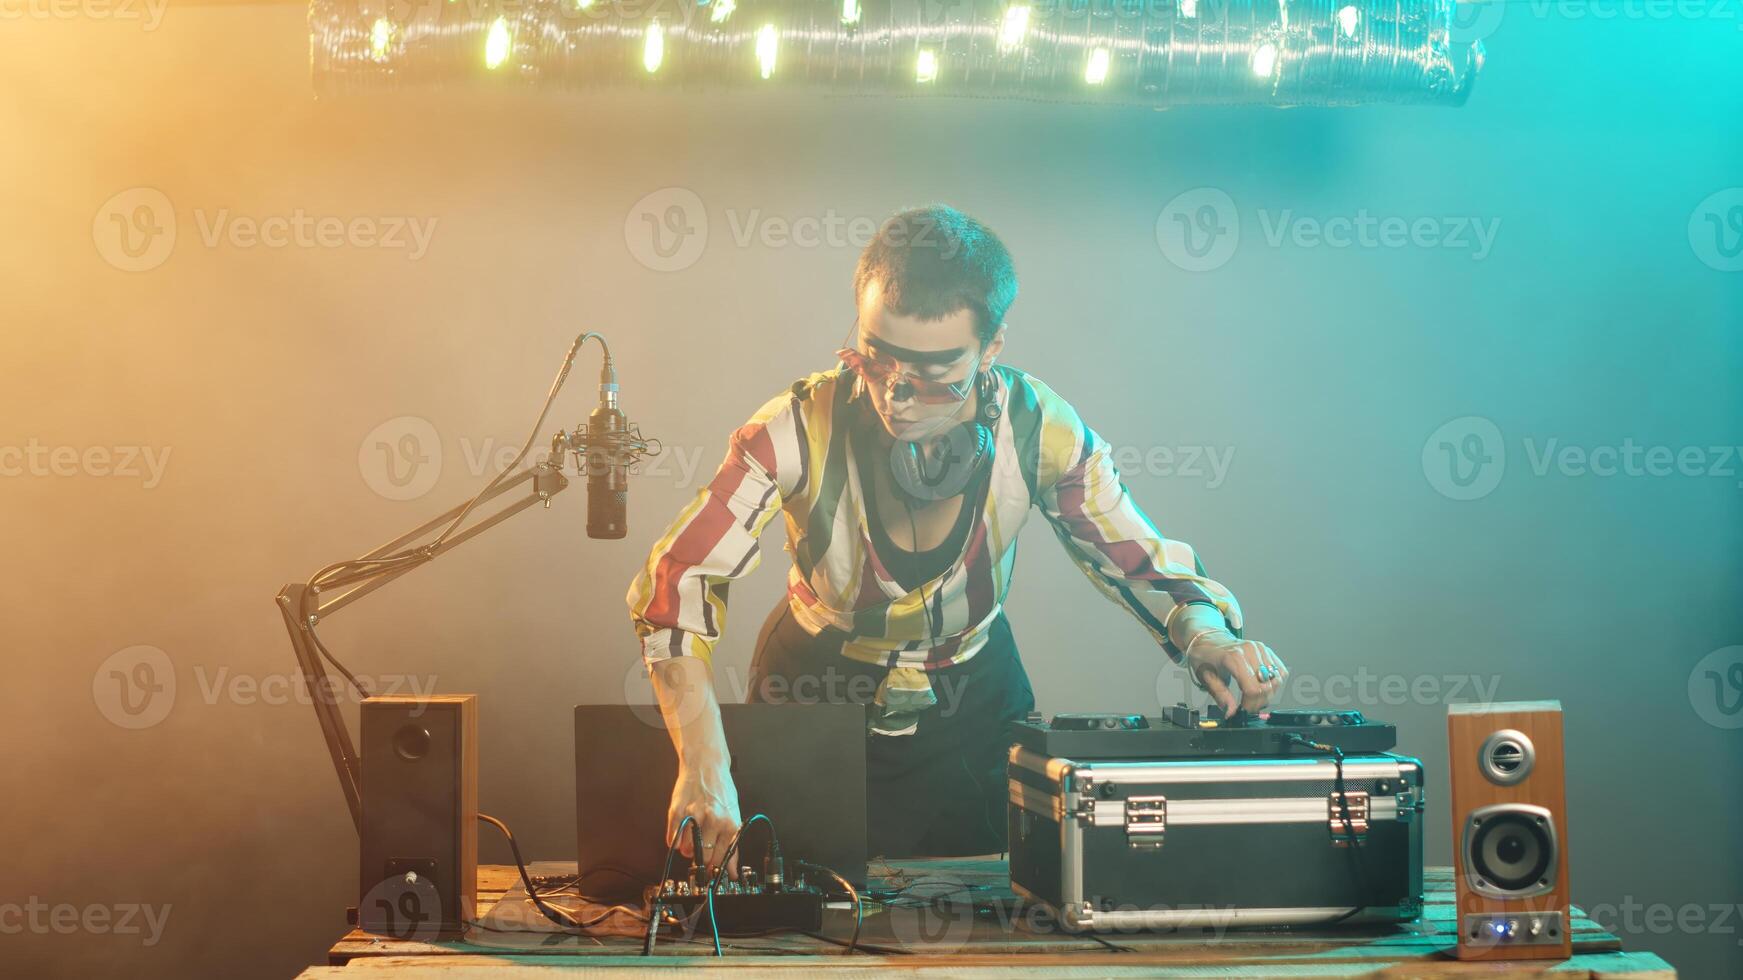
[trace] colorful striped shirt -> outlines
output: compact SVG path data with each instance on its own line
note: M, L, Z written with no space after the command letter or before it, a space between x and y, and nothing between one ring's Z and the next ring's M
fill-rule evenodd
M1221 610L1233 630L1241 629L1240 609L1229 589L1207 577L1195 551L1185 543L1164 537L1132 500L1115 466L1111 446L1081 421L1073 407L1039 380L1002 364L993 368L1001 408L988 479L975 481L978 512L959 556L940 575L910 591L897 584L873 548L866 520L867 492L850 455L850 413L871 410L854 397L854 376L844 368L813 374L772 399L732 435L721 467L659 539L626 597L648 663L676 656L710 657L726 623L728 585L760 564L759 535L778 512L785 517L790 565L787 600L797 622L814 635L829 626L848 634L841 653L854 659L895 668L907 676L967 660L980 650L1009 590L1019 530L1038 507L1077 566L1102 593L1135 616L1177 663L1183 656L1168 637L1170 617L1189 603L1205 602Z

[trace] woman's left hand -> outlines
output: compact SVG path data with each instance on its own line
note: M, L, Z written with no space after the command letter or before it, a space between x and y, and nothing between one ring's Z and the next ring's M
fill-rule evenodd
M1195 638L1186 652L1186 665L1198 682L1223 709L1226 718L1240 709L1255 714L1268 705L1278 693L1288 676L1288 670L1281 658L1264 643L1237 638L1227 630L1217 630Z

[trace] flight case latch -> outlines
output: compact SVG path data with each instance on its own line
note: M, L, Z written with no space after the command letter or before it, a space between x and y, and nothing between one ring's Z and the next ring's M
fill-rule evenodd
M1124 805L1125 826L1129 848L1136 850L1156 849L1162 847L1166 830L1166 798L1162 796L1133 796L1126 799Z
M1340 794L1333 792L1328 799L1328 822L1333 846L1348 847L1353 842L1358 843L1367 837L1369 826L1369 793L1365 791L1353 791L1341 794L1343 805L1340 805ZM1347 806L1347 823L1345 811Z

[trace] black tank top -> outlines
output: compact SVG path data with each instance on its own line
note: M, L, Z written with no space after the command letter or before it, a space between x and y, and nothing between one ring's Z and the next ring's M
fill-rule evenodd
M984 474L977 474L963 490L963 500L951 531L938 546L922 551L912 551L900 547L891 539L874 503L868 499L865 503L866 517L874 549L885 568L902 588L910 592L941 574L956 560L964 547L973 519L975 492ZM865 460L866 453L856 451L854 455L860 470L861 484L867 494L873 493L876 484Z

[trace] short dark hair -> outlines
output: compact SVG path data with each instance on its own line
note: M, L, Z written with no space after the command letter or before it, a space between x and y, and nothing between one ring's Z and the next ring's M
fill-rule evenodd
M861 254L854 277L855 303L873 281L881 285L884 305L893 312L931 321L969 308L976 316L976 334L983 342L991 339L1003 322L1006 312L1017 296L1018 285L1011 256L1002 241L982 223L947 205L935 205L905 210L887 219Z

